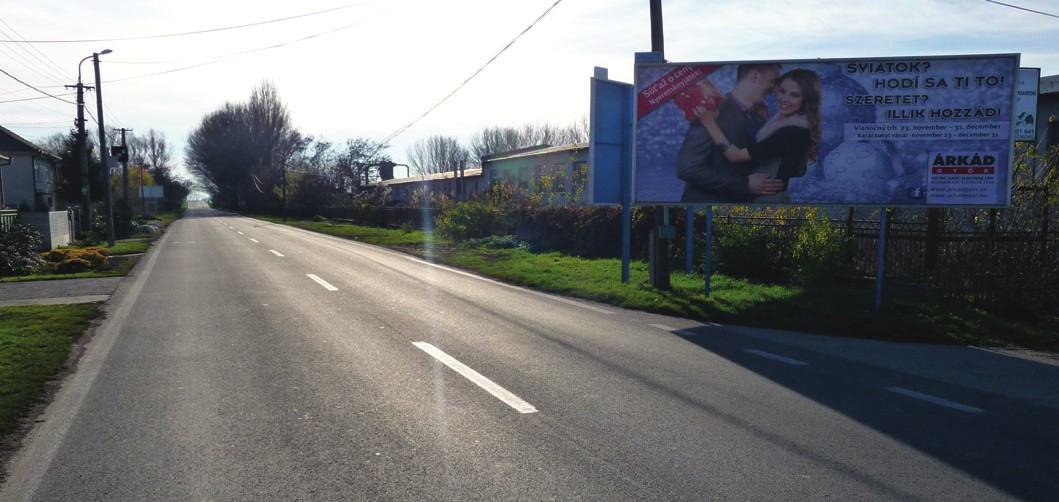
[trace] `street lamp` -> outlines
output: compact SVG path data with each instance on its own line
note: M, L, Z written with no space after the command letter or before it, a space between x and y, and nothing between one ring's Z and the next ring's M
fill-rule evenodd
M111 53L111 49L106 49L98 53L94 53L92 56L94 66L96 90L97 116L97 120L99 132L99 143L100 155L104 169L104 190L106 210L106 228L108 243L108 247L113 247L115 243L113 212L113 205L111 189L111 177L110 168L108 160L108 154L105 147L106 143L103 111L101 89L101 84L99 64L99 56Z

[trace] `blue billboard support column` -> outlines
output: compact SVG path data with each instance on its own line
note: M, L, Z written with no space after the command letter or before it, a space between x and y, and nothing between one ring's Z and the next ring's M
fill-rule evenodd
M608 69L596 67L591 82L589 166L587 184L588 201L592 204L620 205L622 209L622 283L629 282L631 257L632 145L634 108L633 103L633 84L608 80Z
M631 243L631 234L632 180L632 145L634 117L634 110L631 86L625 86L624 103L626 107L623 113L624 121L621 125L622 148L621 153L621 187L620 192L622 212L622 283L630 283Z
M877 274L875 300L874 307L876 312L881 311L883 285L885 272L885 261L887 218L887 211L884 207L880 213L879 234L879 241L877 255L877 259L876 276Z
M693 265L694 231L695 206L686 206L685 227L685 274L689 276L692 272Z
M622 283L629 283L630 279L631 245L631 205L623 202L622 207L622 269Z
M706 298L710 296L712 268L712 238L713 216L713 206L706 206L705 253L704 294Z

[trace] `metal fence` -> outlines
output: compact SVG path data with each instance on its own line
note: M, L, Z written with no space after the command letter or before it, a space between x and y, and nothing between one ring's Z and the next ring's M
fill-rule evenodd
M0 228L6 229L16 222L18 214L18 211L13 209L0 209Z

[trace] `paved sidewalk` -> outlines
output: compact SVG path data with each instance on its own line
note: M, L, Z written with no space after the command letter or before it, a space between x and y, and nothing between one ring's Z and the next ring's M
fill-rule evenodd
M9 306L56 304L87 303L102 302L107 300L125 277L108 277L104 278L66 279L0 283L0 307Z

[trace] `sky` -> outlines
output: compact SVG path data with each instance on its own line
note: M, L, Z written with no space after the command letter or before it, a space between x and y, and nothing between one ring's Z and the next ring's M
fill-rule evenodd
M151 129L164 134L174 153L174 165L181 167L187 138L206 115L227 103L247 103L254 88L268 81L275 86L298 132L342 146L347 139L389 140L388 155L397 163L407 163L409 147L435 134L454 137L467 147L473 134L487 127L541 124L570 125L589 116L589 82L595 66L609 69L609 78L632 83L634 54L651 50L649 0L323 0L236 2L196 0L91 0L0 0L0 124L32 142L71 130L76 113L74 91L63 86L77 83L79 63L83 83L95 85L91 54L109 49L114 52L100 56L105 125L144 134ZM1021 66L1039 68L1043 76L1059 74L1059 5L1052 0L946 0L662 0L665 57L670 62L728 62L779 59L846 58L1021 53ZM95 134L95 93L86 94L90 130Z

